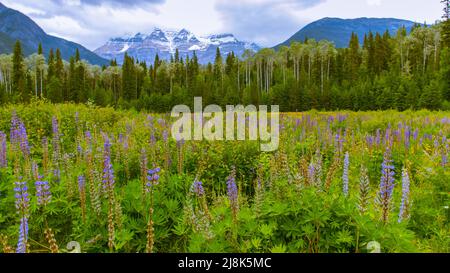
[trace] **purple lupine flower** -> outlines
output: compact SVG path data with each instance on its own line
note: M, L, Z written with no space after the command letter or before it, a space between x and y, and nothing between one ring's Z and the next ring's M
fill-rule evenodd
M369 148L372 148L374 140L374 139L373 137L369 135L370 136L366 136L366 142Z
M436 138L434 142L434 148L437 149L440 145L440 144L437 138Z
M80 175L80 177L79 175L77 179L78 183L78 186L79 192L83 192L85 189L86 184L85 179L86 178L82 175Z
M152 188L153 187L159 184L159 178L160 178L159 174L161 170L159 167L157 168L148 170L147 175L146 192L150 192Z
M50 190L50 186L48 181L41 181L43 180L43 176L38 176L39 181L35 181L37 202L39 206L45 206L49 204L51 200L52 196Z
M15 112L13 112L13 116L12 116L10 136L11 144L15 150L17 146L18 146L22 152L23 156L27 158L29 157L30 151L27 134L25 126L22 121L18 118Z
M338 121L341 123L345 121L347 119L348 115L346 115L338 114Z
M334 116L330 115L328 118L328 122L327 120L328 124L328 125L334 122L335 118Z
M147 124L145 124L149 127L152 127L153 125L153 120L154 120L152 116L150 115L148 115L147 118Z
M344 158L343 178L343 192L346 197L348 196L349 186L349 179L348 175L349 167L349 154L350 153L346 152Z
M383 142L384 145L391 147L392 142L391 139L391 126L389 123L388 127L385 132L385 136Z
M55 182L59 183L61 178L61 173L60 169L56 168L54 169L53 170L53 177Z
M180 149L182 148L185 143L185 142L184 138L180 138L182 139L176 141L177 148Z
M87 146L86 151L86 152L90 154L92 151L92 136L90 131L86 131L85 134L85 138Z
M381 141L381 136L380 129L377 129L376 133L376 137L375 141L378 147L380 145Z
M407 126L405 127L404 138L404 143L406 148L409 149L410 145L411 134L411 130L409 126Z
M29 202L28 188L26 184L26 182L15 182L15 189L14 187L16 202L15 200L15 205L18 212L24 215L28 216ZM20 181L22 178L21 176Z
M377 201L381 208L382 214L382 219L385 224L388 220L389 213L391 208L391 202L393 191L395 185L395 181L394 176L395 175L393 162L391 158L390 148L387 148L384 156L384 160L382 164L382 174L380 184L380 189L378 194Z
M13 147L14 149L20 142L20 134L18 129L19 127L19 123L21 122L17 115L15 111L12 114L11 124L10 133L10 140L11 144Z
M53 141L53 145L56 147L54 148L58 148L60 139L60 135L58 121L56 117L54 115L52 118L52 125Z
M83 153L83 149L81 145L79 143L77 146L77 152L79 156L80 154L80 157Z
M128 151L129 147L129 137L130 136L126 135L123 143L123 147L124 151Z
M315 166L313 162L312 161L308 167L308 179L309 183L313 184L315 183L316 171Z
M314 163L315 173L315 177L314 182L317 187L321 187L322 185L323 169L323 165L322 156L320 150L317 150L316 153L315 158L316 156L316 162ZM342 152L342 147L341 150Z
M20 146L24 157L28 157L30 154L30 149L29 145L28 138L25 126L22 121L19 124L20 142Z
M238 189L235 180L236 172L234 168L233 169L231 174L227 179L227 192L230 203L234 213L236 213L238 209Z
M85 136L86 140L88 143L89 144L91 144L92 136L90 131L89 130L85 132Z
M341 131L339 128L339 132L336 134L335 139L336 142L335 147L338 153L341 153L343 149L343 145L345 136L344 134L344 137L341 137Z
M199 197L200 197L204 196L205 192L201 181L199 181L196 179L193 184L193 188L192 189L195 194Z
M443 140L444 148L442 151L442 156L441 165L445 168L448 163L448 154L450 149L449 148L449 144L446 138L445 136Z
M28 228L29 206L30 201L28 193L28 188L25 182L16 182L14 190L15 192L15 200L16 198L15 204L17 211L20 216L20 221L19 238L16 251L18 253L26 253L26 248L28 237Z
M124 140L124 136L123 133L119 133L118 138L118 142L119 144L123 144Z
M417 141L419 133L419 131L417 128L414 132L413 137L414 141Z
M164 130L163 133L162 132L164 142L167 143L168 139L168 131L166 130Z
M35 179L38 179L39 175L39 169L38 164L34 161L33 161L31 166L31 170L32 174L33 175Z
M406 168L404 168L402 174L402 196L400 209L398 221L400 223L404 220L409 219L409 213L410 203L409 199L410 191L410 180L408 172Z
M75 124L78 125L79 123L79 112L77 112L79 111L75 112Z
M7 166L7 153L6 138L6 134L1 131L0 132L0 168L6 168Z
M55 168L58 164L59 165L60 156L61 152L60 145L60 135L58 121L56 117L54 116L53 115L52 122L52 132L53 136L52 140L53 156L53 163L55 164ZM60 177L58 176L57 176L58 178Z
M26 253L27 244L28 236L28 231L29 233L28 226L28 218L23 217L23 218L20 219L19 233L19 237L17 246L16 253Z
M115 181L114 172L111 160L111 144L109 139L107 135L104 135L105 141L104 141L103 162L103 188L106 189L112 189L114 185Z

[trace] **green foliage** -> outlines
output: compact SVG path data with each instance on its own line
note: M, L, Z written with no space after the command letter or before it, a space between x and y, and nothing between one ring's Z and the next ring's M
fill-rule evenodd
M181 145L170 138L164 141L163 132L168 130L171 119L166 115L150 115L140 112L75 104L50 104L38 100L26 105L10 105L0 108L0 131L10 132L12 112L16 112L26 127L31 150L30 157L38 165L38 171L51 185L52 200L45 208L37 204L35 178L27 174L26 168L20 168L21 175L26 177L31 199L29 218L29 252L50 252L50 245L42 230L49 228L53 230L60 252L65 252L64 246L71 241L79 242L83 252L108 252L110 202L107 194L100 190L97 209L94 197L96 190L90 186L92 169L94 185L102 190L103 162L103 132L110 136L112 143L112 159L115 181L112 223L114 227L112 252L145 252L148 238L148 222L152 219L154 252L226 252L283 253L368 253L368 244L380 243L382 252L448 252L450 215L448 208L450 201L450 186L448 163L443 159L448 153L449 122L447 112L341 112L337 113L317 112L283 114L280 148L276 153L261 153L257 142L247 141L213 142L187 142ZM19 166L25 166L24 157L17 157L21 150L14 150L8 137L7 167L0 170L0 233L8 236L7 245L16 245L18 237L19 220L15 205L14 184L18 179L14 162L19 158ZM381 222L376 198L379 188L387 127L392 139L392 157L396 173L390 218L387 223ZM152 197L145 191L141 169L143 148L148 156L148 168L162 167L159 183L154 186ZM398 224L398 217L402 196L402 179L400 169L407 167L410 173L410 217ZM52 117L57 118L61 142L61 176L58 182L52 170L55 162L52 123ZM227 196L227 178L235 167L239 208L234 219ZM370 186L366 193L367 208L363 213L359 208L361 164L366 166ZM343 153L349 152L349 196L342 193ZM44 169L44 151L41 140L45 137L49 140L49 171ZM84 200L77 181L79 175L84 175L87 180ZM192 187L195 179L202 181L204 195L196 195ZM86 130L92 134L92 162L90 156ZM309 174L312 165L320 174L311 179ZM407 127L411 130L408 143L405 138ZM343 140L341 149L338 144L336 135ZM150 219L150 207L154 211Z

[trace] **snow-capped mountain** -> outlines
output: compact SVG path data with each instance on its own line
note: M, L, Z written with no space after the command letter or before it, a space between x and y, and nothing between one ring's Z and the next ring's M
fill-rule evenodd
M131 37L122 37L110 39L107 43L94 51L98 55L107 59L116 59L119 64L122 64L125 53L141 61L146 61L148 65L153 63L156 55L161 59L168 60L173 56L178 48L180 57L185 58L188 54L191 59L195 51L201 65L210 62L214 62L217 47L219 47L221 52L225 57L230 51L240 57L247 48L256 52L260 50L259 46L253 43L244 42L237 39L231 34L218 34L200 37L185 29L179 31L165 30L155 28L149 35L145 34L139 33Z

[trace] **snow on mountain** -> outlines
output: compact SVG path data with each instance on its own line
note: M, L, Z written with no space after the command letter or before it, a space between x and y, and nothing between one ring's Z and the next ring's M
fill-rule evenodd
M155 28L150 34L137 33L135 36L112 38L106 44L95 50L95 53L107 59L116 59L119 64L122 64L125 53L140 61L144 61L149 64L153 64L156 54L162 59L169 60L175 54L177 48L181 58L192 57L195 52L201 64L206 64L214 61L217 47L219 47L223 55L233 52L238 56L242 56L245 50L259 51L260 47L257 44L240 41L231 34L217 34L206 36L197 36L188 30L184 29L178 31L170 30L163 30L159 28Z

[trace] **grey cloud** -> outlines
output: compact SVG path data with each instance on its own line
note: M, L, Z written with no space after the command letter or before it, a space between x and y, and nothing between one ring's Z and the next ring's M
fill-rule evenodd
M322 3L326 1L327 0L292 0L290 2L300 8L307 8L315 6Z
M70 4L71 0L42 0L38 1L32 0L21 0L20 3L28 7L35 8L38 12L29 12L29 15L35 18L51 18L58 15L64 15L80 21L83 17L82 11L90 6L97 7L102 5L119 8L147 8L151 9L160 5L164 4L167 0L79 0L80 6L78 7Z
M228 31L234 33L241 38L244 39L257 42L265 46L273 46L282 42L296 32L302 26L307 22L292 16L287 11L290 9L304 9L309 8L324 2L326 0L292 0L268 1L256 3L249 2L229 1L222 0L216 4L216 10L220 11L222 20Z
M132 7L147 4L161 4L165 2L165 0L80 0L80 3L89 5L98 6L103 4L114 5L124 7ZM50 0L58 4L63 4L67 1L61 0Z
M118 9L132 12L136 10L142 10L149 13L158 14L158 8L167 0L133 0L129 1L111 0L79 0L79 6L76 1L62 0L20 0L19 5L27 8L26 14L30 16L36 22L48 33L68 39L82 44L90 49L94 49L111 37L122 34L129 31L133 32L132 27L139 24L135 22L125 23L122 17L118 19L113 17L99 18L100 6L110 7L101 14L102 17L114 10ZM77 28L71 28L70 23L68 19L80 26ZM4 5L8 6L8 1L13 2L16 0L6 0Z

